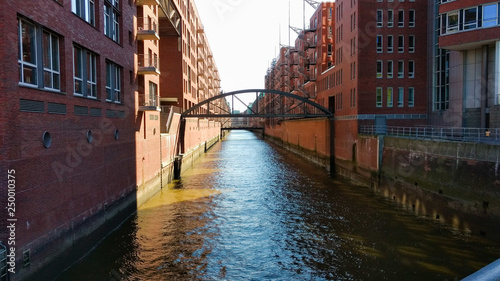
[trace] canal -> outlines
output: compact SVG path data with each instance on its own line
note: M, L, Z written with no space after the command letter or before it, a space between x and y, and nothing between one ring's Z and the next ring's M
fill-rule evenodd
M226 139L218 144L196 163L195 167L184 174L182 180L174 183L150 200L92 251L89 255L61 275L60 280L264 280L459 280L500 257L499 245L485 238L460 232L429 218L419 217L392 201L364 187L357 187L340 180L332 180L324 170L261 140L249 131L231 132Z

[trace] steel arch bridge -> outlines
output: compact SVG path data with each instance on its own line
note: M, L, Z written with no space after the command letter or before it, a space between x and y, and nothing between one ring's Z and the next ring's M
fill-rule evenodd
M195 106L182 113L181 118L234 118L238 117L257 118L307 118L326 117L331 118L333 115L329 110L305 97L290 93L281 91L264 89L248 89L225 93L215 96L199 103ZM255 94L255 101L249 106L238 96ZM234 110L235 99L246 107L245 112L238 112ZM220 106L221 102L225 102L228 96L232 100L230 110Z
M273 119L281 119L318 118L322 117L331 119L333 115L328 109L312 101L308 98L287 92L263 89L247 89L220 94L203 101L185 111L181 114L181 118L177 148L177 156L174 162L174 178L179 180L181 171L186 124L186 118L225 118L229 120L252 118L258 118L266 120ZM256 99L249 106L238 96L254 94ZM234 110L235 99L246 107L245 112L239 112ZM254 121L252 126L242 128L226 127L221 129L265 129L262 125L256 127ZM231 103L227 102L228 96L231 100Z

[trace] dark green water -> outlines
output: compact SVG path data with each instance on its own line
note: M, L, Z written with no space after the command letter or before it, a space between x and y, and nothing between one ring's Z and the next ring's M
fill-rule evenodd
M331 180L325 171L297 157L275 148L248 132L232 132L225 141L217 145L186 174L181 181L171 185L139 209L136 213L83 260L64 273L59 280L316 280L459 280L500 257L499 245L480 237L466 234L427 218L419 217L367 188L354 186L339 180Z

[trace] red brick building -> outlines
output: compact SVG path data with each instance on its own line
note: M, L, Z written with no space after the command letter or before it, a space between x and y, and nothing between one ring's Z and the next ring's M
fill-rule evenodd
M19 1L5 0L0 10L0 31L4 39L0 45L0 103L4 109L0 113L0 130L1 206L7 206L7 171L15 171L16 229L15 234L16 274L10 275L10 280L18 280L35 274L42 279L49 279L80 257L165 184L171 177L172 158L177 154L178 125L181 109L174 109L172 105L187 108L210 96L220 92L218 72L193 1L168 1L146 0L129 1L59 0L36 1L27 5ZM203 143L219 138L220 124L207 120L192 120L186 136L188 153L197 154L204 149ZM1 211L0 241L7 246L9 235L6 231L6 211ZM180 50L178 42L183 42Z
M266 76L266 88L288 92L312 98L316 98L317 93L316 84L316 80L321 73L333 65L334 61L333 51L334 47L333 27L334 19L334 9L335 3L331 2L326 2L320 4L310 19L308 27L301 29L293 28L299 34L293 47L281 47L279 57L274 60Z
M427 120L427 83L427 55L426 51L427 41L427 3L420 1L393 1L381 0L370 2L341 0L336 2L336 11L335 36L336 44L335 55L336 59L334 69L327 73L330 82L329 108L335 112L336 144L336 157L345 160L356 161L357 134L362 125L383 125L412 126L426 124Z
M329 108L335 114L335 157L347 161L356 161L359 153L357 143L359 130L364 125L390 125L407 126L424 125L427 121L427 2L410 0L400 1L379 0L375 1L340 0L330 4L323 3L321 7L328 7L321 13L316 12L311 19L312 27L318 18L322 18L322 24L316 34L312 33L312 38L318 38L316 50L317 58L314 66L310 66L308 76L294 73L295 58L291 56L290 79L291 90L303 91L319 104ZM268 72L266 87L272 87L271 74L276 78L277 68L283 73L283 50L276 64ZM302 38L310 39L304 31L298 37L295 47L287 51L300 54ZM299 62L297 69L302 69Z
M133 19L136 13L136 6L128 1L102 1L98 4L91 0L71 1L36 1L29 4L10 0L2 1L0 16L2 39L0 46L1 72L1 104L4 109L0 114L2 184L0 205L6 206L6 170L15 170L16 198L16 272L10 280L17 280L34 273L58 256L71 256L74 252L73 246L112 217L135 202L136 171L135 121L135 106L134 55L136 51L135 41L129 37L135 31ZM5 210L2 206L0 239L6 245Z

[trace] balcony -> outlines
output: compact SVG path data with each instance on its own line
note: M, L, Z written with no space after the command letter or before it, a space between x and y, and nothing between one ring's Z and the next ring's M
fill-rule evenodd
M159 0L136 0L136 4L137 6L152 5L160 5L160 4Z
M159 96L155 95L151 95L141 94L139 96L139 111L161 111L161 109L159 105Z
M156 20L149 17L146 17L142 18L142 17L137 19L138 30L137 31L137 39L140 40L158 40L160 39L159 34L158 23Z
M165 18L169 21L167 25L162 25L162 35L175 35L180 36L181 32L181 18L180 14L177 10L172 0L136 0L136 5L139 6L152 5L159 6L159 13L158 15L161 19Z
M145 55L138 55L138 74L141 75L150 75L148 74L156 75L160 75L159 64L159 60L157 56L155 55L143 54Z

